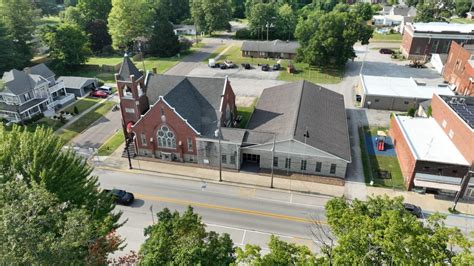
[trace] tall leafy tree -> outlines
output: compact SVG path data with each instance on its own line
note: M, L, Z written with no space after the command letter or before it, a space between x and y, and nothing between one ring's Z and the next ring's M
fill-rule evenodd
M66 71L72 70L85 63L89 55L91 54L89 41L84 31L76 24L62 23L57 26L50 26L43 30L42 39L45 44L48 45L50 52L50 57L52 60L52 64L55 69L63 69Z
M232 13L231 6L229 0L190 0L190 5L191 15L196 26L198 31L201 31L210 34L218 30L223 30L228 29L230 25L229 22L231 18Z
M16 55L14 65L18 68L22 68L30 64L33 54L31 43L33 39L33 35L35 28L35 24L38 18L39 12L30 0L0 0L0 18L4 23L7 29L7 31L13 42L13 46Z
M278 10L276 25L277 33L278 31L279 38L288 40L292 39L295 31L297 22L297 18L295 13L292 9L290 5L286 4L283 4Z
M445 217L438 214L430 215L425 224L406 211L403 206L403 197L391 199L383 197L371 198L366 202L356 200L350 203L341 198L332 199L326 205L327 220L332 232L337 237L337 245L332 249L329 263L336 265L353 264L397 265L412 264L418 265L441 264L452 260L455 255L451 248L451 244L465 243L465 239L458 228L447 228L443 221ZM462 254L470 251L465 245Z
M276 237L272 235L268 245L270 252L264 255L261 254L261 249L259 246L246 244L245 249L237 248L237 263L245 265L315 265L318 261L315 256L307 246L299 246L293 243L289 243L280 240Z
M368 3L363 3L359 2L351 6L351 11L355 13L358 17L362 18L364 21L368 21L372 19L374 11L373 12L372 6Z
M417 14L414 20L416 22L428 22L445 21L450 18L454 11L455 5L454 1L450 0L437 0L435 1L420 1L417 6Z
M373 29L361 18L353 12L341 12L336 10L325 14L315 10L307 19L299 21L295 34L302 47L298 51L298 59L311 65L318 66L329 66L342 67L348 59L355 57L353 45L360 40L362 44L367 44L373 33Z
M0 184L0 207L2 211L0 215L0 242L5 243L0 250L0 264L33 264L56 265L87 264L104 264L109 253L115 251L120 245L120 240L113 236L102 238L100 232L100 228L97 228L87 210L79 208L68 208L65 204L60 202L55 195L51 193L39 184L33 183L29 186L21 180L14 180ZM97 250L97 246L102 247Z
M255 37L256 35L263 40L266 35L267 27L269 27L268 29L270 32L270 27L275 24L276 16L276 12L275 5L271 3L258 3L253 5L250 12L248 17L249 29Z
M148 37L151 30L152 18L152 11L147 0L112 0L112 8L108 18L108 22L109 32L112 38L112 44L115 49L127 49L132 47L135 40L139 37Z
M22 127L14 126L11 130L7 131L4 126L0 125L0 179L0 183L5 183L19 178L29 186L40 185L56 196L60 203L66 203L67 208L83 208L89 211L95 220L103 226L105 234L117 227L116 223L120 215L110 214L114 207L110 195L99 191L97 177L91 176L92 168L81 158L72 151L63 151L64 142L49 129L38 128L32 134Z
M36 6L36 7L40 9L42 14L45 15L55 15L59 12L57 0L33 0Z
M79 0L76 6L81 14L89 21L86 22L90 22L96 19L99 19L106 20L111 10L112 6L111 0Z
M233 244L228 234L220 235L214 232L206 232L205 226L198 215L194 213L192 208L190 207L181 215L176 211L172 213L166 208L157 214L158 222L155 224L145 229L145 234L148 238L140 249L141 263L145 265L229 265L235 261Z
M168 20L175 24L181 23L185 20L190 18L190 5L189 0L154 0L153 6L155 10L159 10Z
M7 30L4 23L0 20L0 73L2 73L6 71L8 71L12 68L16 66L12 64L15 60L15 51L13 47L13 43L10 36L8 35Z
M101 52L104 47L112 45L112 41L111 37L108 32L108 29L106 21L101 19L97 19L87 24L86 29L85 29L89 36L90 46L93 52L97 53Z
M178 38L174 33L172 24L168 21L165 15L161 15L162 10L156 10L152 34L150 40L150 45L149 52L153 55L164 57L168 57L176 55L179 51L180 47Z
M232 16L232 17L237 18L244 18L245 16L245 0L231 0Z
M455 3L455 14L461 17L465 17L467 12L469 12L471 8L471 4L472 4L471 0L456 0Z

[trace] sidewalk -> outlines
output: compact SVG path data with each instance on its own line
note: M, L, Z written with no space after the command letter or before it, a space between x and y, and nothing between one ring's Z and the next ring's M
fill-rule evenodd
M132 159L133 172L148 174L169 174L185 178L189 178L205 180L213 182L218 182L219 176L219 171L215 169L196 167L195 164L165 163ZM330 196L343 196L344 192L344 187L340 186L289 179L289 177L282 178L275 174L273 182L274 188ZM253 173L222 170L222 175L223 181L227 183L236 183L269 188L271 183L271 177L266 175L260 175ZM105 168L111 168L123 170L128 170L128 159L121 157L124 145L121 145L110 157L99 157L100 161L99 165Z

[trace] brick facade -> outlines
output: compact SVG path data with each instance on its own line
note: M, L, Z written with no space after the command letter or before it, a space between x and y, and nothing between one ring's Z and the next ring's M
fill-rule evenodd
M453 143L461 153L465 157L468 162L474 162L474 130L460 118L442 98L438 95L434 95L432 101L431 105L432 109L432 116L448 136L452 135L451 139Z
M467 95L474 96L474 86L472 82L471 83L471 78L474 78L474 69L468 61L471 59L472 52L464 48L464 45L461 45L455 42L452 42L448 57L448 59L444 68L443 75L444 79L450 83L456 86L456 92L462 95Z

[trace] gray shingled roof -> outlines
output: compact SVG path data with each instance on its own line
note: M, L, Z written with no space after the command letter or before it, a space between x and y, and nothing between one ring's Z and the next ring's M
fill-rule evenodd
M247 129L252 130L277 133L276 140L283 140L293 139L304 142L304 133L308 132L310 137L305 140L307 144L316 148L334 155L347 161L351 161L350 147L346 113L344 105L344 99L342 95L309 82L305 81L299 81L265 89L260 97L255 110L248 124ZM243 142L250 142L248 136Z
M130 81L130 75L134 75L136 79L140 78L143 74L140 72L127 55L125 55L120 69L118 75L119 73L118 79L124 81Z
M29 75L22 71L16 69L12 69L11 71L4 73L2 78L4 85L4 89L2 92L10 93L16 95L20 95L25 93L35 88L36 84L47 81L42 79L39 75Z
M392 7L392 11L394 15L408 16L408 13L410 9L408 6L402 5L396 5Z
M202 136L213 137L214 133L217 128L217 121L219 114L219 110L221 102L221 94L223 90L225 82L224 78L187 77L181 76L165 75L149 74L146 86L146 93L150 104L155 104L161 96L185 119L193 126L193 128L200 132Z
M41 76L46 79L55 76L55 73L50 70L44 63L43 63L36 65L28 69L26 67L24 71L27 72L29 71L30 74L33 74Z
M74 89L80 89L92 83L93 82L95 82L95 78L78 77L74 76L62 76L58 78L58 81L63 81L65 86L65 88Z
M223 127L221 128L222 140L227 141L234 142L232 143L242 144L246 131L245 129L235 128L231 128Z
M294 54L297 52L297 48L299 48L299 43L293 41L289 42L278 40L273 41L244 41L241 47L242 52L243 51L268 52L277 53L290 53Z

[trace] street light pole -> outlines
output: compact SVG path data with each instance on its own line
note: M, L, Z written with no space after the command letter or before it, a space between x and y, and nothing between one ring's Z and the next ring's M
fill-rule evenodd
M270 187L273 188L274 174L274 164L275 156L274 158L275 148L276 135L277 134L273 133L273 139L272 156L271 173L271 183Z

